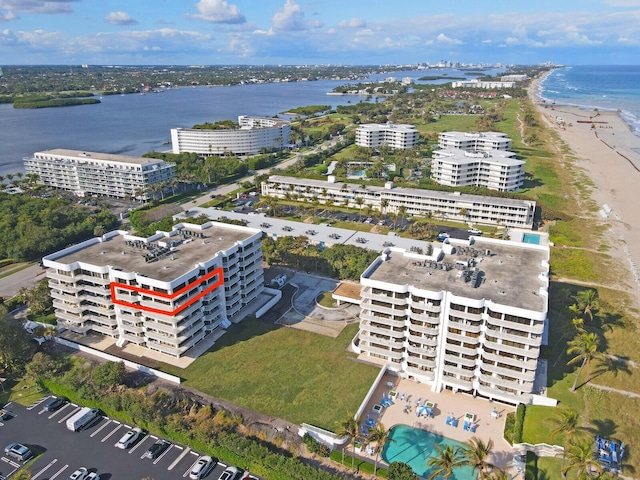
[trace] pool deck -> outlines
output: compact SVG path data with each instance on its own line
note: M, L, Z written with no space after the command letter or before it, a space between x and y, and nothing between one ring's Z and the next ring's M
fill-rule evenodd
M489 458L490 463L501 468L506 468L510 466L514 453L511 446L503 439L504 424L507 413L514 412L516 408L481 398L474 398L468 395L445 390L439 393L432 392L431 387L411 380L406 380L387 374L382 379L371 399L365 408L361 421L366 420L367 416L375 417L387 429L399 424L405 425L426 430L463 443L475 436L486 442L491 438L494 443L493 454ZM379 404L384 395L387 395L391 390L405 395L405 401L400 401L397 396L392 405L383 409L380 414L373 413L374 405ZM434 418L416 417L416 403L418 399L435 403ZM465 414L468 412L475 414L476 432L472 433L463 429ZM447 416L453 412L458 421L457 428L445 425ZM498 418L491 417L494 406L499 414ZM408 402L411 407L411 412L404 412ZM366 452L362 451L361 456L367 457Z

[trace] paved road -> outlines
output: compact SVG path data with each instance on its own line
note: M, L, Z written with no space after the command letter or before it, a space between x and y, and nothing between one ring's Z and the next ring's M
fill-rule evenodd
M0 278L0 297L7 299L15 296L22 287L32 288L34 284L45 278L45 270L36 264L18 272L3 278Z

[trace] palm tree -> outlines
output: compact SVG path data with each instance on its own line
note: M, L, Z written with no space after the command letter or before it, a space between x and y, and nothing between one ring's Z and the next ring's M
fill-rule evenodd
M355 467L355 443L358 436L358 424L356 420L352 417L348 417L347 419L339 423L339 430L335 433L340 436L346 436L350 437L351 442L352 446L352 469L356 468Z
M546 421L551 428L549 435L552 440L559 435L562 434L569 438L575 435L583 433L583 428L580 421L580 414L576 411L570 408L559 408L554 416L547 418Z
M590 478L590 472L593 470L601 471L600 464L593 458L592 442L587 439L582 439L584 440L570 442L568 446L565 450L566 460L565 466L561 468L561 472L565 474L571 470L575 470L576 478L581 479L585 479Z
M450 445L445 445L444 449L440 444L436 444L437 455L428 459L427 464L428 467L433 469L428 478L428 480L433 480L440 477L444 478L445 480L453 476L453 469L456 467L462 466L465 460L463 459L459 448L454 448Z
M473 468L474 472L476 472L476 478L482 478L486 477L487 473L486 471L491 464L487 460L493 449L494 443L490 438L486 444L479 437L474 437L465 443L465 445L462 449L462 453L465 458L463 463Z
M578 380L582 371L593 359L602 357L598 351L599 345L599 336L595 333L581 333L568 343L567 353L574 356L568 363L571 364L582 362L573 385L572 388L572 392L575 392Z
M598 292L594 289L587 289L579 292L573 297L577 304L577 307L582 311L583 317L587 315L592 322L593 319L594 311L598 311L599 305Z
M360 221L361 220L362 208L363 203L364 205L364 201L363 197L357 196L354 200L357 205L358 205L359 209L359 216L358 221Z
M382 200L381 198L380 204L381 214L384 215L386 211L386 209L389 205L389 199L385 198L383 198Z
M376 476L377 470L377 466L379 459L380 454L385 444L389 441L394 441L389 438L390 434L390 430L386 430L383 424L380 423L375 427L369 431L368 443L375 443L373 450L375 454L374 469L373 475Z
M398 209L398 214L401 218L403 221L406 214L407 207L404 205L400 205Z

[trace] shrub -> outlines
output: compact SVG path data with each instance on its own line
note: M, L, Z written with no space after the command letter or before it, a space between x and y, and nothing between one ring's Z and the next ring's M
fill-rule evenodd
M323 457L328 457L330 453L330 450L328 446L317 440L307 433L303 437L303 442L306 446L309 452Z
M513 438L513 443L521 443L522 441L523 433L524 419L526 411L526 407L525 404L520 403L517 408L516 412L514 429Z
M511 412L506 415L505 422L504 433L504 437L507 442L512 445L515 442L513 441L515 422L515 412Z

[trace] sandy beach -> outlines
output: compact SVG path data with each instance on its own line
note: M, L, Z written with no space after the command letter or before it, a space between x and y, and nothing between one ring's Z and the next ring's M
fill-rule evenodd
M574 107L545 103L537 96L539 85L544 76L533 81L529 89L529 95L548 125L555 130L572 151L578 160L577 166L583 169L595 186L591 196L601 210L598 212L599 220L609 221L612 247L608 253L618 260L628 274L627 278L622 278L620 287L625 287L633 296L637 304L640 305L640 271L637 267L640 263L640 209L636 203L635 195L640 184L640 138L632 133L629 126L614 112L606 111L584 110Z

